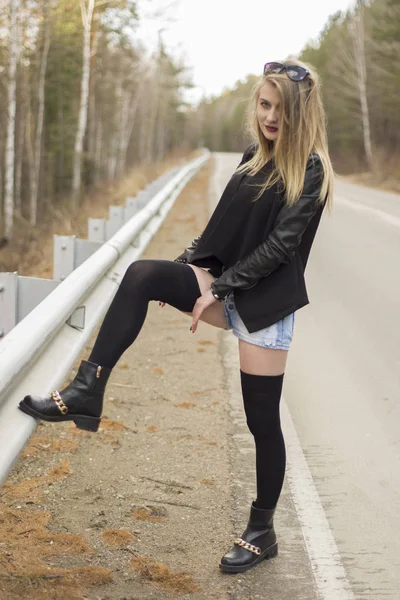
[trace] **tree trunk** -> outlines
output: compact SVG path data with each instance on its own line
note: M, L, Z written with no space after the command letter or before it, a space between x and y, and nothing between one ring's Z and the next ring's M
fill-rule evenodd
M363 6L359 5L357 11L354 16L351 29L353 37L354 53L355 63L357 74L357 80L361 110L361 114L363 130L364 148L367 162L369 170L372 171L373 165L371 137L367 93L367 78L365 54L364 23Z
M88 143L88 153L91 160L90 163L90 175L89 180L91 185L96 182L98 169L96 162L96 115L97 111L96 102L96 88L97 82L96 78L97 74L96 67L96 56L99 36L99 32L95 29L92 32L91 40L90 67L88 107L88 131L87 135ZM94 20L94 24L96 24L96 20Z
M121 140L120 146L119 169L119 176L123 173L126 168L128 148L136 120L136 114L138 110L142 92L142 84L139 84L139 88L136 92L132 92L129 105L126 116L127 118L125 126L123 130L123 136Z
M19 46L18 41L18 19L20 7L20 0L10 0L10 52L8 94L8 108L7 139L5 157L5 194L4 199L5 227L4 234L7 239L12 238L14 205L14 176L15 154L15 128L16 106L16 71L17 67Z
M50 16L50 12L54 7L54 2L49 7L49 0L46 0L45 7L45 21L44 44L41 61L38 88L38 111L35 135L34 152L34 160L33 179L31 182L30 207L30 224L35 227L37 220L37 205L39 178L40 170L42 137L45 99L44 94L45 78L47 65L47 61L50 44L51 27Z
M65 161L64 150L65 145L64 126L64 110L63 105L61 83L59 78L57 81L57 136L58 150L57 154L56 177L56 181L64 182ZM59 191L64 188L62 183L57 189L57 185L55 190Z
M122 72L117 77L115 84L115 107L113 117L114 124L112 128L112 132L109 147L108 177L109 179L114 180L116 177L117 171L118 153L121 124L122 114L121 116L122 106Z
M94 183L97 184L101 180L102 170L102 136L103 132L102 123L102 118L100 113L96 118L95 125L96 130L95 143L95 149L94 160L95 166Z
M121 102L120 115L120 119L119 123L118 132L116 164L115 176L118 178L123 174L124 166L123 162L124 150L124 145L128 126L129 116L129 107L131 98L131 94L125 90L122 95Z
M158 120L159 96L159 83L156 75L152 78L150 92L150 97L147 110L144 134L146 138L146 153L145 158L147 162L152 162L154 159L154 154L155 144L154 142L156 130L156 124Z
M22 184L22 167L24 155L25 130L26 118L25 114L26 112L26 105L27 99L26 97L25 72L22 73L20 88L20 108L18 118L18 129L16 143L16 154L15 177L15 212L22 214L22 200L21 196ZM23 71L26 71L26 67L23 67Z
M95 4L95 0L88 0L88 6L86 7L83 0L81 0L82 17L84 29L83 44L83 63L81 83L81 93L79 119L77 132L75 141L74 156L72 190L72 197L75 208L78 206L79 196L81 185L81 177L82 159L83 143L86 130L88 109L88 99L90 71L90 42L92 18Z
M31 189L33 181L35 177L35 160L33 147L32 142L33 137L32 133L33 123L33 117L31 107L31 88L30 84L29 73L27 73L25 84L26 90L26 112L25 135L25 142L28 167L29 189Z

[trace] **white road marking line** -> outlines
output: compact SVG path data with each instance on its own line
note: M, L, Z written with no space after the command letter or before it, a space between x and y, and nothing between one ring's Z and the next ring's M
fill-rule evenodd
M400 218L396 217L378 209L372 208L361 204L355 201L351 201L341 196L335 195L334 202L337 201L340 203L345 205L350 208L357 211L366 213L375 218L379 218L384 221L388 223L397 227L400 227Z
M322 600L356 600L348 582L338 549L317 492L289 411L283 396L281 402L281 412L288 457L287 476L294 503L302 530L317 587Z

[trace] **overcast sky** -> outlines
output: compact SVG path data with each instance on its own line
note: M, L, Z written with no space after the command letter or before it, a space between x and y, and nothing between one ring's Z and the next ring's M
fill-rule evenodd
M291 54L298 55L309 40L316 39L327 22L329 16L339 10L345 10L354 5L354 0L277 0L273 2L266 0L176 0L172 11L164 11L173 14L176 22L168 24L163 36L169 49L173 48L175 55L184 57L187 65L191 67L193 80L197 87L192 97L197 99L203 95L219 94L224 87L231 87L238 80L249 74L261 74L263 65L267 61L281 60ZM159 22L144 21L140 35L147 43L156 38L156 33L160 26Z

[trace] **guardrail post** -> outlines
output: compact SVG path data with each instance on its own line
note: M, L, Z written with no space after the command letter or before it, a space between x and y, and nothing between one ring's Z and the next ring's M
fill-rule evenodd
M54 253L53 276L54 280L59 281L63 280L102 246L103 242L79 239L74 236L62 236L54 235Z
M12 273L0 273L0 339L4 337L22 320L50 293L59 285L59 281L31 277L19 276L17 272Z
M88 240L95 242L100 242L104 243L106 241L105 228L105 219L95 218L88 218Z
M4 337L17 323L17 288L18 276L16 272L12 273L0 273L0 339Z
M138 202L136 197L128 197L126 198L125 207L125 218L127 222L130 219L137 213L139 209Z
M59 285L60 281L56 281L52 279L46 279L22 276L17 276L17 320L15 324L19 323Z
M142 190L138 193L136 197L138 205L139 210L140 210L147 204L151 197L151 190L145 189L147 190Z
M148 196L154 196L162 187L158 181L156 181L151 183L142 191L147 192Z
M53 258L53 279L60 281L63 281L74 269L75 240L76 236L61 236L57 235L54 235Z
M124 206L109 206L109 219L106 223L106 239L109 240L123 225L125 220L124 217Z

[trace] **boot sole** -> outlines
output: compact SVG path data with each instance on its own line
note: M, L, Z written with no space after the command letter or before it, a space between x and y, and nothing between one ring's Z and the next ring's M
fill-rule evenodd
M264 550L253 562L243 565L228 565L220 563L219 567L223 572L234 573L241 573L246 571L258 565L264 560L268 560L273 558L277 556L278 552L278 544L276 543L269 547Z
M101 420L101 417L95 417L84 415L77 415L69 414L58 417L51 417L40 413L25 404L22 400L18 407L21 411L35 418L49 422L56 422L73 421L78 429L93 432L97 432L99 428Z

